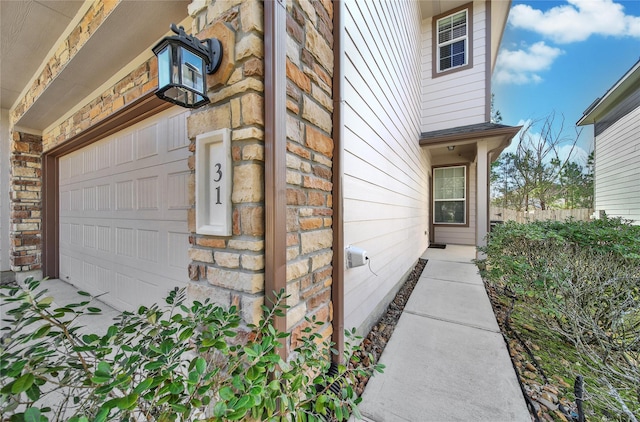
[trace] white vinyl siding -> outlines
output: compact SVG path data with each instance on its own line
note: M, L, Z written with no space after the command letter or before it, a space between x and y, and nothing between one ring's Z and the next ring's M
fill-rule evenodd
M640 224L640 127L640 108L636 108L596 137L595 146L595 207L596 211L604 210L608 216L621 217L634 220L636 224Z
M434 224L434 242L440 244L476 245L476 237L475 233L476 229L476 172L477 166L473 164L467 168L468 176L468 202L469 200L467 220L469 224L466 226L457 227L453 225L444 225Z
M188 184L191 174L187 164L189 140L186 133L186 112L176 107L60 158L59 170L60 212L60 278L95 295L104 294L100 299L120 310L131 310L143 305L161 302L172 288L187 286L188 243L187 212L190 207Z
M368 329L385 298L397 287L403 275L411 269L428 245L429 162L426 153L419 147L420 121L419 69L420 19L419 4L412 0L388 2L350 1L344 3L345 27L344 42L345 46L344 77L343 154L344 244L363 248L367 251L374 274L366 267L346 269L344 275L345 305L345 327L356 327L363 331Z
M421 48L421 132L426 132L486 122L487 105L487 78L491 76L486 73L486 6L484 2L478 1L473 3L472 48L472 67L456 71L442 72L437 77L433 78L433 55L437 53L433 49L433 38L432 18L422 19L421 30L422 43Z

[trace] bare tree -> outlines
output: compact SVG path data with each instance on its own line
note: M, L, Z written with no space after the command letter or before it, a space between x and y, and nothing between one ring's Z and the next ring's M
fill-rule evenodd
M502 194L504 204L508 201L512 208L528 210L533 207L545 210L563 194L560 183L561 176L572 159L576 148L576 144L581 131L576 128L573 136L567 136L563 116L557 119L555 111L543 119L529 122L519 133L516 153L508 153L501 157L501 163L498 168L494 169L494 179L503 185L496 190ZM567 155L561 154L561 148L569 148Z

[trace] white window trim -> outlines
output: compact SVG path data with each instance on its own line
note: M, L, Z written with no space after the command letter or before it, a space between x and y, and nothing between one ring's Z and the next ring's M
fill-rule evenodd
M466 165L457 165L455 166L447 166L434 168L433 177L433 215L432 219L434 224L439 225L468 226L468 171ZM464 190L463 188L464 198L455 198L435 199L436 172L439 170L452 169L455 168L463 168ZM459 201L463 202L463 222L440 222L436 221L436 216L435 209L437 202L448 202L450 201Z
M445 19L451 18L454 15L464 12L466 16L466 31L465 35L455 38L453 38L445 42L441 43L436 39L436 64L438 73L442 73L467 66L469 63L469 31L470 27L469 22L470 18L469 13L469 9L462 9L454 12L436 20L436 26L435 31L436 37L439 35L439 22ZM452 44L462 40L464 41L464 64L453 66L443 70L440 67L440 47Z

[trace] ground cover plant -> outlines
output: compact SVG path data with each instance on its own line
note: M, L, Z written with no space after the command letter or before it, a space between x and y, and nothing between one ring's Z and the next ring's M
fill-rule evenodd
M550 373L563 375L562 384L569 384L580 374L585 380L585 413L590 420L608 420L637 421L640 414L640 228L621 219L604 218L590 222L536 222L524 224L508 222L495 228L489 237L487 247L481 248L487 257L480 264L487 282L505 298L510 297L516 302L510 316L513 324L525 335L536 336L535 343L540 350L535 352L540 365ZM539 336L546 332L546 340ZM572 394L567 387L565 393Z
M23 286L3 286L1 295L4 332L0 346L0 413L3 421L137 421L250 420L289 421L346 420L352 414L359 416L357 408L358 398L353 389L356 376L383 370L381 365L332 366L330 356L333 350L311 327L307 328L297 347L285 363L279 355L280 341L290 335L274 329L273 318L285 311L284 296L280 294L271 310L264 306L264 317L259 324L242 328L241 319L235 307L226 309L207 301L187 303L183 290L170 292L165 306L140 307L136 312L123 312L104 334L82 332L82 321L88 318L100 318L100 312L89 293L79 292L79 302L58 306L40 285L40 281L30 280ZM347 333L346 355L358 350L353 333ZM309 319L310 326L321 324Z

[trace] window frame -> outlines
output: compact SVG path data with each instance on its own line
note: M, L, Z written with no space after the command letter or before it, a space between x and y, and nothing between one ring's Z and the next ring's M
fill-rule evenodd
M433 17L432 20L432 78L446 75L471 68L473 67L473 3L469 3ZM466 63L461 65L442 70L440 70L440 52L438 38L438 21L454 15L465 10L467 14L467 31L465 41L465 53Z
M466 164L452 164L450 165L434 166L432 170L432 196L431 204L432 210L432 220L433 224L442 227L469 227L469 166ZM463 201L464 223L442 222L436 222L436 213L435 211L437 202L448 201L460 201L460 199L453 199L449 198L436 200L436 170L450 169L453 168L464 168L464 197Z

